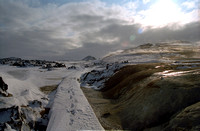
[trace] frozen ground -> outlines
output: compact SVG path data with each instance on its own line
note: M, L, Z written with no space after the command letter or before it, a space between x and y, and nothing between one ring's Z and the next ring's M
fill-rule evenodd
M8 86L8 93L13 95L10 97L0 97L0 131L2 122L7 129L10 130L14 128L16 123L8 124L16 116L16 122L21 121L22 123L21 129L26 130L32 130L29 125L36 126L38 122L44 124L47 128L48 131L54 131L93 130L103 130L91 107L80 88L80 85L84 87L98 89L103 88L104 82L118 70L125 65L130 64L160 62L169 63L177 65L180 65L179 68L188 68L199 66L199 48L196 48L192 53L187 51L189 47L181 47L177 48L177 46L159 45L148 45L148 44L137 48L115 52L110 54L102 59L91 62L85 62L81 61L73 62L64 62L67 68L54 68L51 70L45 69L41 69L38 67L25 67L21 68L5 65L0 65L0 75ZM40 89L40 87L49 86L53 85L58 85L57 89L48 94L43 93ZM24 115L25 117L19 119L17 114ZM45 112L48 114L48 120L44 114L40 112ZM5 119L1 116L6 116L11 117ZM13 116L11 112L16 112L16 115ZM45 111L51 109L49 113ZM191 65L187 66L188 61ZM194 55L191 58L190 55Z
M21 129L26 130L31 130L28 126L33 121L39 121L47 124L48 121L41 120L41 111L46 108L50 108L49 118L49 122L47 127L47 131L55 131L57 130L62 131L85 130L104 130L95 115L92 109L80 88L80 83L78 83L78 79L83 72L87 70L82 68L82 64L78 62L74 63L66 62L64 63L69 67L73 65L77 67L76 69L56 68L50 71L46 69L41 69L38 67L34 67L20 68L6 65L0 66L0 75L3 79L6 84L8 84L8 88L7 92L13 95L10 97L0 97L0 104L1 114L0 123L9 123L13 117L11 112L15 111L19 114L25 114L26 118L18 118L23 122ZM52 92L49 94L45 94L41 92L40 87L45 86L50 86L52 85L58 85L57 90ZM13 125L5 124L7 130L13 129L15 127L14 123ZM34 105L32 106L30 105L35 102L41 104L40 106ZM3 116L7 116L11 118L3 118ZM19 108L14 109L14 106L18 106ZM11 110L9 112L5 110Z
M70 130L68 131L75 130L103 130L103 129L95 115L92 109L80 88L79 89L80 85L77 81L77 78L79 78L81 73L81 71L73 70L75 71L70 71L67 76L63 80L59 86L57 90L53 104L51 108L50 115L50 120L47 129L47 131L54 131L58 130L61 131L65 131Z

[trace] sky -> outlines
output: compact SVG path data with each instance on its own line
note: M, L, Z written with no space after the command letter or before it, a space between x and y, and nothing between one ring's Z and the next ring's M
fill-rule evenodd
M200 4L199 0L0 0L0 57L20 57L26 59L68 60L75 59L81 59L88 55L94 56L98 58L102 57L112 51L134 47L141 44L148 43L162 42L166 41L183 40L189 41L194 43L200 41Z

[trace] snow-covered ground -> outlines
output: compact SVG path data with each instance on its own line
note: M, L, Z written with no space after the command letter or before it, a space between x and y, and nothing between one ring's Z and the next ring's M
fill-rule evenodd
M4 65L6 66L0 66L0 75L3 79L6 84L8 84L8 92L12 94L14 96L12 97L0 97L1 101L5 101L6 104L0 105L1 109L3 107L9 107L15 105L19 106L23 105L27 105L29 101L37 100L42 101L45 106L48 104L48 101L40 98L44 98L48 97L48 96L41 92L39 88L40 87L48 85L55 85L60 83L62 79L66 74L67 70L64 68L57 69L50 71L45 70L43 69L39 69L39 67L17 68L19 67L8 66Z
M188 54L182 54L182 49L188 49L185 47L181 47L177 48L177 46L157 45L146 44L142 46L135 48L111 53L102 59L93 61L78 61L72 62L61 61L67 66L60 68L44 68L31 66L23 67L19 67L4 65L0 65L0 76L8 86L7 92L12 95L9 97L0 96L0 129L30 130L33 130L33 127L44 125L48 131L63 131L86 130L104 130L95 115L91 107L79 86L90 88L99 89L103 88L105 81L121 68L126 65L142 63L163 62L178 65L177 68L187 68L199 66L199 53L198 55L199 48L195 49L191 60L187 60ZM53 90L46 94L39 88L46 86L52 87L56 85L59 87L55 90ZM20 128L16 127L18 123ZM184 60L178 59L180 57ZM48 112L49 108L51 112Z
M77 130L103 130L103 128L96 117L92 109L80 88L80 84L77 82L77 78L79 78L82 71L81 71L74 70L69 72L67 77L65 77L59 86L57 90L53 104L51 108L50 115L50 120L47 129L47 131L57 131L55 130L61 131L65 131L70 130L68 131Z
M65 62L66 66L69 67L73 66L77 69L59 68L54 68L49 71L46 69L41 69L38 67L28 67L24 68L4 65L0 65L0 75L8 86L8 93L12 94L12 97L0 97L0 109L2 109L0 113L0 123L5 124L7 129L15 128L16 130L20 129L15 127L16 122L11 125L8 124L11 120L13 116L11 115L14 110L19 114L24 114L26 118L18 118L23 123L21 129L26 130L30 130L30 127L28 126L30 123L35 124L35 120L36 121L42 122L47 124L48 121L44 121L44 119L41 119L41 111L47 108L50 108L49 118L49 122L47 126L47 130L51 131L55 131L57 130L62 131L85 130L103 130L103 129L82 91L80 88L80 83L78 83L78 78L79 80L81 74L88 70L81 67L85 67L84 66L83 62ZM41 92L40 87L46 86L50 86L52 85L58 85L57 90L52 92L49 94L45 94ZM11 117L9 118L5 118L2 116ZM15 109L16 106L20 108Z

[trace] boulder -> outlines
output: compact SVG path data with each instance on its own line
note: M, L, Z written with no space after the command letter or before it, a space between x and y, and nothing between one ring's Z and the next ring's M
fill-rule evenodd
M3 81L2 77L0 77L0 89L1 87L2 91L6 91L8 89L8 85Z
M0 78L0 96L2 96L6 97L13 96L7 92L8 86L3 80L1 76Z

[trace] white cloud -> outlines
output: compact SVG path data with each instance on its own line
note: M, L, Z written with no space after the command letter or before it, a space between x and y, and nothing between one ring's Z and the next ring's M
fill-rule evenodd
M144 26L151 26L155 28L159 27L163 27L170 24L177 23L182 25L199 20L198 14L198 10L193 10L189 12L184 12L184 10L182 10L180 6L179 6L171 0L163 1L165 0L159 0L159 1L150 6L150 8L146 10L143 10L137 13L135 20L137 23L141 23Z
M187 8L188 9L192 9L196 7L195 5L195 1L186 1L181 4L181 5Z
M146 4L150 2L150 0L143 0L143 4Z

